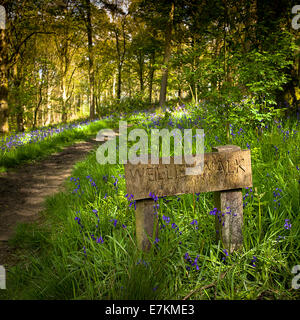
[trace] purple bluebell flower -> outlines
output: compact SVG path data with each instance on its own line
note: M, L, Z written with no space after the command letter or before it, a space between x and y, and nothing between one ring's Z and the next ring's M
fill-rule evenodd
M290 230L292 226L289 222L290 220L289 219L285 219L285 222L284 227L286 230Z
M177 227L176 223L172 223L172 228L174 229L178 228Z
M164 215L163 216L163 220L168 224L170 221L170 217L168 217Z
M110 222L113 222L114 226L115 228L118 220L116 219L115 219L111 219Z
M225 263L227 256L228 258L229 254L227 250L225 249L223 249L223 253L225 254L225 257L222 257L222 259Z
M218 211L217 207L216 209L215 207L213 210L208 213L211 215L216 215Z
M100 236L98 237L97 238L96 242L99 243L103 243L104 241L102 237Z
M257 261L257 257L255 256L254 255L251 261L251 265L254 267L256 267L255 261L256 262Z

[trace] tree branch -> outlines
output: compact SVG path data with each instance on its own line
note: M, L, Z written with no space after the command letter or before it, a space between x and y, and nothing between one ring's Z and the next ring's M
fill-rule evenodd
M20 51L22 46L34 35L39 34L57 34L54 32L50 32L38 31L34 31L27 35L20 43L17 47L14 53L13 53L7 63L12 65L16 63L16 61L13 63L14 58L18 55Z

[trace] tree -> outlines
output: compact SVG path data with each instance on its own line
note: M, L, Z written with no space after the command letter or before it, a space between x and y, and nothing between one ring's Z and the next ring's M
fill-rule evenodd
M164 106L166 101L167 86L168 74L168 66L171 55L171 46L172 36L173 24L175 5L173 1L170 6L169 18L166 26L165 33L165 40L164 55L162 73L161 85L159 101L159 106L160 108Z
M6 30L4 29L0 29L0 133L3 132L8 132L9 129L8 124L8 73L7 75L8 69L8 47L6 37Z

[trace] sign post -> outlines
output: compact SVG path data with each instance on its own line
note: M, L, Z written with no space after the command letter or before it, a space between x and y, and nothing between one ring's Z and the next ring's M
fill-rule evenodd
M237 146L228 145L217 147L213 149L214 152L204 154L204 168L202 173L198 175L185 175L186 168L194 166L186 163L178 164L174 164L174 158L170 158L170 164L164 164L161 157L159 164L125 164L125 174L127 193L133 195L137 205L136 214L136 228L137 240L139 247L143 250L148 250L151 246L149 239L153 237L153 231L157 223L157 217L154 213L154 203L151 198L150 193L154 194L158 197L165 196L172 196L190 193L211 192L216 192L215 197L216 217L217 221L216 230L219 238L223 243L225 247L231 251L239 248L242 244L242 234L243 214L242 195L241 188L252 187L252 178L250 150L242 150Z
M243 239L242 231L243 221L243 211L242 188L237 189L220 191L214 193L215 202L215 206L218 210L216 216L216 223L217 239L222 241L223 245L231 252L238 249L242 247ZM241 150L239 146L227 145L213 148L213 151L218 152L228 152L237 151Z

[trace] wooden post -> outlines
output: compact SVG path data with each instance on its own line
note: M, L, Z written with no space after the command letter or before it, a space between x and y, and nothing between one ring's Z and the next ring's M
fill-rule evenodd
M136 236L137 240L138 248L145 251L149 250L151 246L151 242L148 240L153 238L154 231L158 237L158 222L157 215L154 214L154 208L155 202L151 199L146 199L142 200L136 200L136 213L135 211L136 218Z
M211 192L215 192L215 206L219 211L216 213L218 238L221 239L225 247L231 252L241 247L243 240L242 234L243 218L242 188L248 187L252 187L252 180L251 159L250 150L241 150L239 146L226 145L224 146L215 147L211 153L205 153L204 158L204 169L202 174L194 175L186 175L187 163L175 164L173 157L169 164L163 164L161 158L159 164L153 164L149 163L136 165L129 163L125 164L125 174L127 193L133 195L136 202L136 232L138 247L145 251L149 250L151 243L150 239L157 237L158 228L157 217L154 213L154 207L155 203L151 198L150 191L158 197L165 196L171 196L190 193Z
M243 225L243 210L242 189L233 189L235 190L218 191L214 193L215 199L215 207L219 210L216 214L216 225L217 239L222 241L225 248L232 252L242 247L243 241L242 229ZM213 152L227 152L238 151L242 149L237 146L233 145L227 145L223 146L213 147Z

